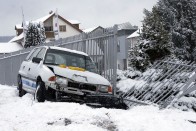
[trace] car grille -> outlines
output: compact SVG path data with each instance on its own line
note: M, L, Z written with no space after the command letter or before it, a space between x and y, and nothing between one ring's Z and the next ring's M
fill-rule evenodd
M68 87L70 87L80 89L82 90L83 88L83 90L96 91L96 86L88 84L79 83L73 82L68 82Z

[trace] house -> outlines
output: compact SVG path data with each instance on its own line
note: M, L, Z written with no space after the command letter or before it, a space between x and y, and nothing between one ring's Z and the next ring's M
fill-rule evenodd
M38 23L42 22L45 28L46 40L46 42L53 41L55 40L56 31L55 31L56 26L58 26L58 34L59 38L64 38L80 34L83 31L79 28L79 24L81 24L76 20L67 20L60 15L56 16L54 12L50 12L49 14L43 17L36 20L31 21L34 22ZM16 26L15 24L16 36L9 42L16 42L21 44L22 46L23 44L24 37L23 30L23 24L17 24ZM26 24L27 25L30 23L26 21L25 25ZM59 19L56 19L57 18ZM59 22L56 22L57 21Z
M129 43L127 39L128 36L135 32L138 28L137 26L132 26L129 22L125 22L127 23L118 24L118 30L117 35L118 35L117 39L118 37L117 50L117 65L118 69L122 70L126 70L128 65L128 55L129 47Z
M129 42L127 41L127 37L131 34L136 31L138 27L134 26L132 26L128 21L127 23L119 24L118 25L117 37L118 41L117 46L117 65L118 69L124 70L127 69L128 64L127 59L128 61L128 56ZM104 29L104 28L100 26L96 26L98 27L94 27L87 29L83 30L83 32L88 33L95 34L100 33L105 30ZM103 50L102 47L99 47L98 49L101 48L99 49ZM96 44L96 41L95 42Z
M23 49L22 45L19 44L15 42L11 43L0 43L0 55L9 53L17 51Z
M141 29L136 30L134 33L133 33L127 37L128 40L130 44L129 43L129 48L130 50L134 48L134 47L140 43L138 43L140 39L140 37Z

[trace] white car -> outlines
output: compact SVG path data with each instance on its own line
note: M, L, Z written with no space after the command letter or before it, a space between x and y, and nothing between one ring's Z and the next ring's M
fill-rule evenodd
M34 94L38 102L43 102L47 99L53 98L57 100L63 97L67 97L71 98L80 99L87 95L92 95L96 96L101 95L112 95L112 88L110 82L106 79L100 75L96 74L96 68L94 63L90 57L85 53L77 51L64 48L49 46L45 46L39 47L33 49L22 63L18 75L18 83L19 97L23 96L26 92Z

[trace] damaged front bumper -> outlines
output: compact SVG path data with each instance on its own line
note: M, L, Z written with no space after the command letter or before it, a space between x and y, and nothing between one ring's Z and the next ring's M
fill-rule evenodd
M85 103L90 106L97 107L115 108L120 109L128 109L128 106L126 105L121 97L110 95L99 95L95 94L97 95L86 95L85 99Z

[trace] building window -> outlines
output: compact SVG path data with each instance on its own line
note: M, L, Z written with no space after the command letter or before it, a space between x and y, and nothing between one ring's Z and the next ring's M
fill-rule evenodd
M59 28L60 32L66 32L66 25L60 25Z
M53 27L51 26L45 26L44 29L45 27L45 31L53 31Z
M120 41L118 41L117 46L117 52L120 52Z

